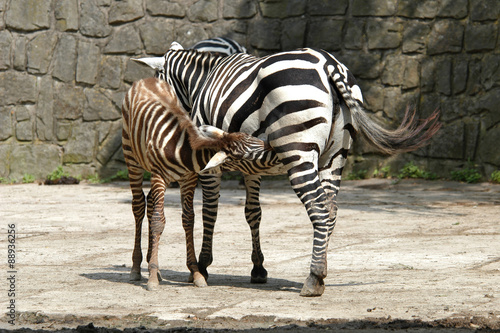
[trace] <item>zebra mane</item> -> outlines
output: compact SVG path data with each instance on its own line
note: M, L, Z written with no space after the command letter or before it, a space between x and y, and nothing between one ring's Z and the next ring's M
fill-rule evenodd
M159 103L171 113L176 119L181 130L185 130L188 135L189 144L193 150L208 148L219 150L227 146L231 141L238 140L238 136L225 133L217 138L204 136L199 129L194 124L188 113L182 107L179 100L176 95L174 89L166 81L155 78L148 78L143 80L144 83L154 96L151 99Z

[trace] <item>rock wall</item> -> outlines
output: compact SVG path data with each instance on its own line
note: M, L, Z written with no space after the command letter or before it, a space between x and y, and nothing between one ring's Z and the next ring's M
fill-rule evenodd
M499 0L288 0L123 0L0 0L0 177L18 179L26 172L42 179L60 164L71 174L85 176L97 172L106 177L124 168L121 144L120 105L125 92L134 80L152 75L151 71L128 60L131 56L162 55L174 39L187 47L202 39L224 35L237 40L252 53L260 55L306 46L326 49L346 64L358 78L364 94L367 109L389 126L397 126L408 103L418 109L419 115L426 116L439 107L444 126L429 146L414 153L386 159L374 153L368 145L358 142L350 158L348 169L372 169L388 164L395 170L406 161L413 160L444 177L467 161L478 163L485 175L500 167L500 154L497 145L500 141L500 75L499 24L500 4Z

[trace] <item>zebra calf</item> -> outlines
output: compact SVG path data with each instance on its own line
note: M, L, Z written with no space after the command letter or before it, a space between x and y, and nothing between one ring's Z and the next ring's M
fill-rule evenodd
M199 271L194 250L193 233L194 220L193 197L199 173L214 158L209 167L213 167L223 162L227 156L234 160L247 160L260 159L271 152L263 141L244 133L228 133L211 126L195 127L187 112L183 110L172 87L162 80L155 78L149 78L135 82L126 94L122 107L123 124L122 143L125 160L129 173L130 185L133 197L132 206L136 224L134 249L132 259L131 280L141 280L140 267L142 261L141 240L142 221L146 211L146 198L142 189L143 175L145 169L152 173L151 188L147 198L147 215L149 222L149 244L147 257L149 274L147 289L155 289L161 278L158 265L158 252L159 240L165 226L164 207L164 192L167 184L172 181L178 181L180 185L182 208L182 222L186 233L187 265L192 274L194 285L201 286L207 285L205 279Z

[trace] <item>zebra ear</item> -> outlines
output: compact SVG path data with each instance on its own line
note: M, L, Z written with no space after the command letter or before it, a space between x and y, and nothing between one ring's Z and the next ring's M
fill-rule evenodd
M223 151L219 151L212 157L203 170L201 170L201 172L205 172L218 166L224 163L228 157L227 153L226 153Z
M175 42L172 42L169 50L184 50L184 49L181 44L178 44L180 43L173 41Z
M165 61L164 57L150 57L146 58L131 58L131 60L141 63L145 64L156 70L163 70L165 62Z
M215 139L220 139L224 136L225 132L222 130L216 127L208 125L203 125L199 127L199 128L203 136Z

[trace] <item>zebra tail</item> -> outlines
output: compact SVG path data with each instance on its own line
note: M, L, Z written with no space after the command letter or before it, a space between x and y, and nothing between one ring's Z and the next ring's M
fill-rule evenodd
M390 130L386 129L370 118L364 109L361 103L362 97L358 86L355 84L354 95L352 89L343 77L337 73L332 73L330 76L336 89L341 95L346 104L350 109L353 120L353 125L357 131L361 133L377 150L384 154L391 155L399 153L412 151L428 144L429 139L435 135L442 125L438 120L440 112L436 109L428 118L421 120L415 119L415 109L411 110L407 106L403 120L399 127L394 130Z

